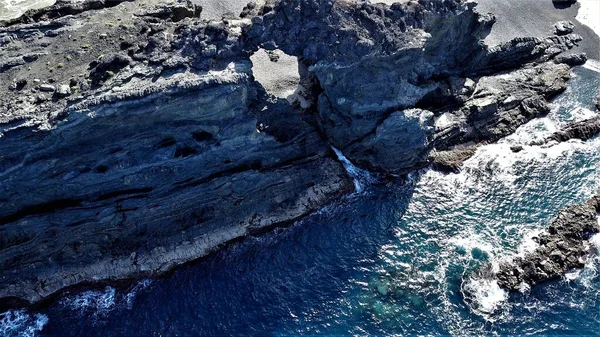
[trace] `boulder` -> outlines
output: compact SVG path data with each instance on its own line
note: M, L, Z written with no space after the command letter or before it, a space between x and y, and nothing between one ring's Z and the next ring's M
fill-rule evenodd
M68 96L71 94L71 90L69 86L64 84L63 85L59 85L56 90L56 94L59 96L64 97Z
M43 84L38 88L43 92L54 92L56 90L55 86L48 84Z
M555 29L555 33L558 35L566 35L572 33L575 27L573 23L570 21L560 21L556 23L555 23L554 27Z

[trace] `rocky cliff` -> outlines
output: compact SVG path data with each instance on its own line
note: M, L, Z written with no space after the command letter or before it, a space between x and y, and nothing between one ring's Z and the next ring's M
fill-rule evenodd
M226 242L289 223L354 190L353 183L329 147L334 145L356 165L390 176L427 165L431 159L475 143L496 141L531 119L548 112L547 100L564 90L571 66L585 62L585 55L562 55L581 39L576 33L539 39L523 38L492 48L481 43L494 21L493 15L478 13L473 5L456 0L425 0L389 6L348 1L314 0L271 1L248 5L238 18L203 21L200 7L181 1L170 3L149 0L117 3L94 1L76 4L61 2L46 10L35 11L0 28L0 78L2 82L0 121L0 297L37 301L71 285L157 274L203 256ZM307 105L295 106L269 96L254 78L249 57L260 48L279 49L299 59Z

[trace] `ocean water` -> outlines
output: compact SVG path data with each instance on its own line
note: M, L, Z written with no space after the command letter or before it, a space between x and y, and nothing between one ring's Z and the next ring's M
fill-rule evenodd
M593 255L582 270L572 271L562 279L515 293L508 293L489 280L473 278L470 274L485 262L495 264L502 259L534 249L533 235L543 229L562 207L583 201L600 191L600 138L541 146L528 145L569 121L586 118L593 114L592 101L600 87L600 75L593 65L576 69L568 91L553 102L553 111L548 117L534 120L497 144L482 147L459 174L444 174L426 169L410 175L407 180L384 184L346 163L360 191L287 228L244 240L162 278L142 281L123 289L110 287L67 294L46 308L37 310L15 310L0 314L0 336L194 336L387 335L600 335L600 253ZM510 144L522 144L525 150L516 154L510 151ZM591 240L597 252L600 248L600 235Z

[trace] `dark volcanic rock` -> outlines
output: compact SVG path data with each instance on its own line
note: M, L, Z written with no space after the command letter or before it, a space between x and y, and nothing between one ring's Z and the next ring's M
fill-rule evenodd
M317 101L319 126L330 142L354 163L364 168L392 174L405 172L426 161L428 152L434 148L441 150L471 141L496 140L514 131L518 126L549 111L545 100L564 90L570 66L581 63L581 59L571 57L549 62L558 54L573 47L582 38L575 34L538 38L519 38L495 47L487 47L479 42L489 33L495 19L492 15L476 13L473 4L462 4L457 1L425 1L387 6L364 3L297 0L290 2L279 2L270 6L268 11L254 7L247 8L245 15L263 14L248 31L252 41L268 49L277 47L289 54L301 57L315 75L313 82L322 89ZM423 123L419 131L407 118L404 125L399 124L398 113L415 107L436 109L435 118L445 114L444 120L454 120L453 125L439 125L431 136L431 123ZM381 141L382 135L395 134L395 141ZM510 72L499 76L491 76L500 71Z
M89 76L92 82L92 86L99 86L103 82L113 76L131 63L131 60L128 56L120 54L114 54L107 57L104 57L91 71Z
M554 140L559 142L563 142L572 139L588 140L596 136L600 133L600 117L596 117L589 119L569 124L569 125L562 130L556 132L548 137L547 141Z
M443 151L434 151L430 154L429 159L434 169L444 172L455 173L459 171L463 163L470 158L475 154L478 147L477 145L470 146Z
M555 58L555 62L558 63L562 63L571 66L584 65L587 61L587 55L585 54L579 53L581 54L560 55Z
M524 284L533 285L561 277L570 269L583 267L589 248L587 241L592 235L600 232L597 216L600 197L596 196L586 203L568 207L560 212L558 216L550 225L545 232L538 237L539 246L532 252L522 257L515 257L511 261L500 264L499 271L494 276L502 287L513 290L518 290Z
M16 296L33 302L68 286L89 280L126 278L166 271L174 266L205 255L221 244L270 227L285 224L352 190L353 184L340 163L334 160L328 146L308 124L288 105L257 104L258 89L250 79L250 63L239 63L233 68L193 78L179 78L175 87L159 87L153 95L122 97L118 103L103 103L72 114L52 130L34 133L29 130L19 130L5 133L0 151L3 201L0 207L0 267L4 272L0 277L0 297ZM22 157L20 149L29 147L28 156ZM268 132L257 132L258 124L264 125Z

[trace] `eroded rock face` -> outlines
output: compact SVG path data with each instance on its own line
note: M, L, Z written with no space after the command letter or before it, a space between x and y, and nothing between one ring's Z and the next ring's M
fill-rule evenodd
M570 67L586 60L571 56L551 62L560 53L572 47L582 38L575 34L537 38L518 38L498 46L488 47L480 43L489 32L495 20L493 15L477 13L474 4L462 4L456 1L425 1L389 6L360 3L311 0L272 3L260 8L248 7L245 15L264 14L253 20L253 26L248 30L251 41L301 57L316 77L312 81L322 89L316 103L319 126L330 142L344 153L346 157L359 166L389 174L403 173L425 162L431 149L445 150L453 146L474 141L494 141L514 131L517 127L534 118L548 112L547 99L564 90ZM448 125L438 125L431 141L430 124L424 122L419 130L408 124L399 126L398 112L415 107L435 110L434 117L454 121ZM395 141L380 142L381 135L395 134ZM429 141L412 144L414 139L422 139L425 133ZM509 72L500 76L493 75L501 71Z
M258 94L249 74L250 64L238 64L222 72L201 76L186 85L186 89L174 88L151 97L93 106L86 110L72 113L52 130L33 133L29 130L16 130L5 134L0 152L2 158L0 262L3 273L0 277L0 297L15 296L32 301L38 300L66 286L92 279L108 279L134 277L144 273L156 273L204 255L228 241L293 220L352 190L352 183L339 163L333 160L328 145L288 105L280 106L265 104L253 107ZM24 157L19 151L25 147L30 148ZM257 125L262 125L266 132L257 132Z
M88 64L86 50L65 61L64 70L51 72L54 82L64 82L70 72L85 72L88 76L71 81L72 96L65 98L57 93L42 104L16 101L3 113L0 159L0 298L20 298L33 303L74 284L154 275L203 256L230 241L291 222L352 191L354 184L322 137L288 103L271 101L252 76L249 52L243 49L242 33L249 21L192 24L194 10L181 24L160 4L157 11L146 9L130 20L139 24L138 41L115 39L111 29L126 30L132 27L101 26L107 33L94 34L95 40L104 45L106 54ZM64 19L65 30L41 43L67 44L75 20L94 21L85 17ZM93 12L103 21L110 17L116 20L122 9ZM20 39L18 26L9 26L17 38L9 43L21 47L27 42ZM28 70L15 65L8 72L17 73Z
M515 257L510 261L501 264L498 272L494 274L500 286L513 290L519 290L525 283L529 286L561 277L570 269L583 267L590 248L587 240L594 234L600 232L600 227L598 223L597 213L600 209L598 203L600 197L596 196L586 203L568 207L560 212L558 216L542 234L535 240L540 244L534 251L522 257Z
M554 140L559 142L563 142L572 139L579 139L584 141L591 139L600 134L600 117L593 117L595 118L588 119L570 124L561 130L556 132L548 137L547 141Z
M347 147L346 151L352 158L356 158L356 164L380 172L395 172L398 167L413 167L421 162L428 151L433 137L434 129L433 113L427 110L415 109L408 109L394 112L377 127L374 133L369 135L360 141ZM403 135L410 135L409 138Z

